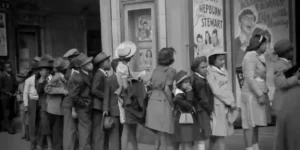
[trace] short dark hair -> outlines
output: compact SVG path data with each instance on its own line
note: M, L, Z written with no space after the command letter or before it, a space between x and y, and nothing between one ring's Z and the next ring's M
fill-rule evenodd
M215 62L218 56L222 55L224 54L214 54L216 55L212 55L208 57L208 61L209 65L214 66L215 66Z
M198 34L196 38L196 39L200 38L203 39L203 36L200 34Z
M240 13L238 19L239 17L239 22L241 22L242 18L246 15L253 15L256 22L256 16L255 16L253 11L249 9L245 9Z
M116 72L116 69L118 65L119 61L118 59L113 59L111 63L111 66L114 72Z
M174 53L176 52L174 48L170 47L166 48L164 48L159 51L158 56L158 64L162 66L169 66L174 63Z
M246 50L247 52L257 50L260 46L266 42L267 42L266 36L265 38L263 35L257 34L258 35L254 35L250 40L249 46L248 46Z

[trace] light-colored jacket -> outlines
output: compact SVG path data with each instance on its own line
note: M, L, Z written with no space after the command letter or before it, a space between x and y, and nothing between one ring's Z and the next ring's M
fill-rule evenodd
M235 119L231 119L229 118L233 118L233 114L229 107L232 103L236 103L233 94L232 90L231 90L227 71L228 70L224 69L221 70L213 66L208 68L208 73L207 80L209 83L211 87L211 89L214 95L214 110L212 114L212 131L214 136L227 136L232 135L234 131L233 126L233 122L236 118Z
M24 105L25 107L28 106L29 100L29 99L32 100L38 100L39 98L39 97L36 90L35 84L35 80L36 76L34 75L32 75L32 76L25 80L25 82L23 94Z
M285 77L284 72L292 67L292 64L288 61L282 58L279 58L275 65L274 75L275 73L274 80L275 86L276 88L273 101L272 107L276 114L277 114L280 109L281 109L283 101L288 97L285 94L289 89L299 84L298 80L299 81L297 76L293 76L288 78Z
M255 50L250 52L247 52L243 60L242 65L244 77L244 84L242 88L242 91L245 92L249 92L254 94L257 98L262 95L268 93L268 87L266 83L266 68L265 63L261 60Z
M62 111L63 107L62 106L62 102L67 91L66 85L67 81L66 81L61 73L56 73L50 81L45 87L45 92L47 95L47 112L51 114L57 115L61 115L63 114Z

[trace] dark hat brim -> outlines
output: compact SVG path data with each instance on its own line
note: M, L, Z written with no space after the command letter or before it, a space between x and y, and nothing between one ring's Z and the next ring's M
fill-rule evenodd
M110 59L111 56L108 56L103 59L99 60L94 59L94 64L98 64L105 61L106 60Z
M81 63L80 67L81 67L91 62L92 62L93 58L94 57L88 57L88 59L82 63Z

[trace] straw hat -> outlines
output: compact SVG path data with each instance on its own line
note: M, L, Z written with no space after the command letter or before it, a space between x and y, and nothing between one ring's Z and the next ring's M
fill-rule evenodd
M215 47L217 48L212 49L212 51L210 55L209 56L209 57L215 55L224 55L228 53L224 51L223 47Z
M124 41L126 42L122 42L121 45L120 43L116 49L115 56L115 58L126 57L124 58L129 58L135 55L136 51L137 51L137 47L136 46L133 42L129 41Z

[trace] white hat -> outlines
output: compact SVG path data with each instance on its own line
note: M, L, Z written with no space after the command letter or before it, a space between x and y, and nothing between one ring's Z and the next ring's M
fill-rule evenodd
M215 47L217 48L213 48L212 51L209 56L216 55L228 54L226 53L228 52L225 52L223 47Z
M115 54L115 58L123 57L128 58L129 58L135 55L137 48L135 44L133 42L129 41L125 41L121 43L121 45L120 43L116 49Z

